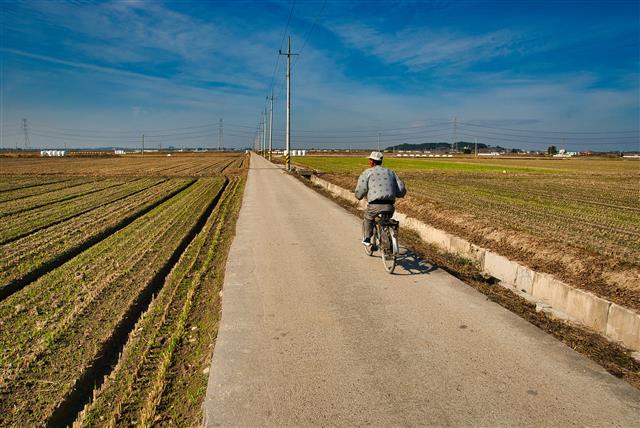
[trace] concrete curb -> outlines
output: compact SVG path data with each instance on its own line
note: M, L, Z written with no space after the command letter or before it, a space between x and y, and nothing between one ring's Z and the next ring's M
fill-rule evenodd
M500 280L503 285L515 290L529 300L539 303L543 307L550 307L554 313L559 312L565 318L589 328L603 335L609 339L620 343L631 350L640 351L640 314L599 297L589 292L578 289L563 282L548 274L537 272L519 263L510 260L496 253L439 229L435 228L397 211L394 217L401 222L402 226L415 231L426 242L432 244L445 251L471 260L485 273ZM313 175L310 181L347 201L358 205L359 210L366 208L366 202L357 200L352 192Z

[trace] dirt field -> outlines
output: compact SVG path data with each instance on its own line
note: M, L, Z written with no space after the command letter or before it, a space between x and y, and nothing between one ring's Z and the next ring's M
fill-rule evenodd
M75 422L82 426L175 424L190 426L200 424L201 410L219 315L219 298L228 248L234 231L249 160L245 155L219 154L199 156L61 159L0 159L0 262L3 268L0 274L0 426L65 425Z
M166 176L175 177L214 176L221 173L231 173L243 168L248 162L247 158L243 155L223 153L175 153L170 156L166 154L125 155L119 156L88 158L78 157L40 158L0 158L0 176L17 175L21 176L30 175L103 176Z
M407 184L409 196L396 204L399 209L430 224L489 248L540 271L551 273L571 284L590 291L630 308L640 310L640 163L636 160L610 159L574 159L552 160L528 159L405 159L389 158L384 165L397 171ZM357 158L312 156L294 159L297 164L320 171L324 178L346 188L354 188L358 174L366 167L366 160Z

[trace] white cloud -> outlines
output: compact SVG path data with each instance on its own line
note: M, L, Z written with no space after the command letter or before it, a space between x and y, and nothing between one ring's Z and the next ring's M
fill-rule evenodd
M114 0L89 7L78 7L72 4L57 2L38 2L31 5L31 13L36 14L45 25L61 28L79 34L84 42L67 41L65 55L75 56L64 60L86 64L95 59L100 65L115 66L126 65L152 67L161 72L168 68L165 77L204 82L213 81L254 88L265 86L262 82L270 73L275 46L279 36L277 31L247 34L241 29L203 21L195 17L173 11L161 3L153 1L127 2ZM23 27L16 26L15 31L32 31Z
M389 64L402 64L412 71L418 71L436 66L459 67L466 64L511 54L518 37L510 30L500 30L477 36L470 36L458 34L452 31L417 28L406 28L394 33L384 33L362 23L349 23L347 24L329 24L328 27L344 40L347 45L379 58L383 62Z

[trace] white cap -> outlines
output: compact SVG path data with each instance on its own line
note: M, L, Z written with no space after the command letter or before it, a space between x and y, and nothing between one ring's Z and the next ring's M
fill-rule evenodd
M383 159L383 153L376 151L372 151L368 158L369 159L371 159L377 161L382 161Z

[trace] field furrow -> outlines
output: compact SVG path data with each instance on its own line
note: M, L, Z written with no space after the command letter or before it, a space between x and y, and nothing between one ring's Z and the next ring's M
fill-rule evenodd
M76 184L54 191L21 199L17 199L0 203L0 217L4 217L10 215L24 212L46 206L70 200L106 189L124 184L122 180L93 180L87 183Z
M0 246L0 264L5 267L0 273L0 300L49 271L57 267L90 246L131 222L188 185L193 180L185 179L174 179L162 181L138 193L73 218L50 228L46 228L11 243Z
M60 223L71 218L85 213L99 207L113 202L143 190L158 182L157 178L126 180L120 185L110 187L70 200L42 207L21 213L4 217L0 229L0 245L14 241L44 228Z
M19 176L12 176L6 177L0 177L0 193L15 191L16 190L48 185L69 180L69 178L63 177L49 177L47 178L39 176L25 176L27 177Z
M65 420L78 394L85 394L87 386L96 382L95 376L111 364L110 358L117 358L117 347L121 346L143 307L173 265L207 213L223 184L222 179L202 179L109 237L0 303L0 321L4 327L0 330L0 365L2 369L0 380L0 408L9 409L7 419L21 425L49 423ZM57 384L56 390L40 389L41 385L32 378L35 372L38 379L46 379ZM5 327L10 325L12 331L25 332L17 335L10 334ZM84 343L80 349L76 343Z
M0 192L0 204L15 200L28 198L37 195L39 195L77 185L85 183L96 180L82 177L75 177L64 180L56 181L52 183L35 186L33 186Z
M78 422L85 426L100 426L105 424L114 426L129 425L150 426L156 421L157 409L167 382L166 376L173 362L173 354L185 340L190 341L187 336L197 328L187 329L196 290L207 286L206 278L213 270L212 262L219 256L218 245L222 229L225 224L230 202L234 203L239 180L234 179L227 189L203 228L187 248L167 278L162 289L136 327L129 339L117 366L103 386L95 395L94 401L86 408ZM202 376L200 370L195 370L192 377Z

